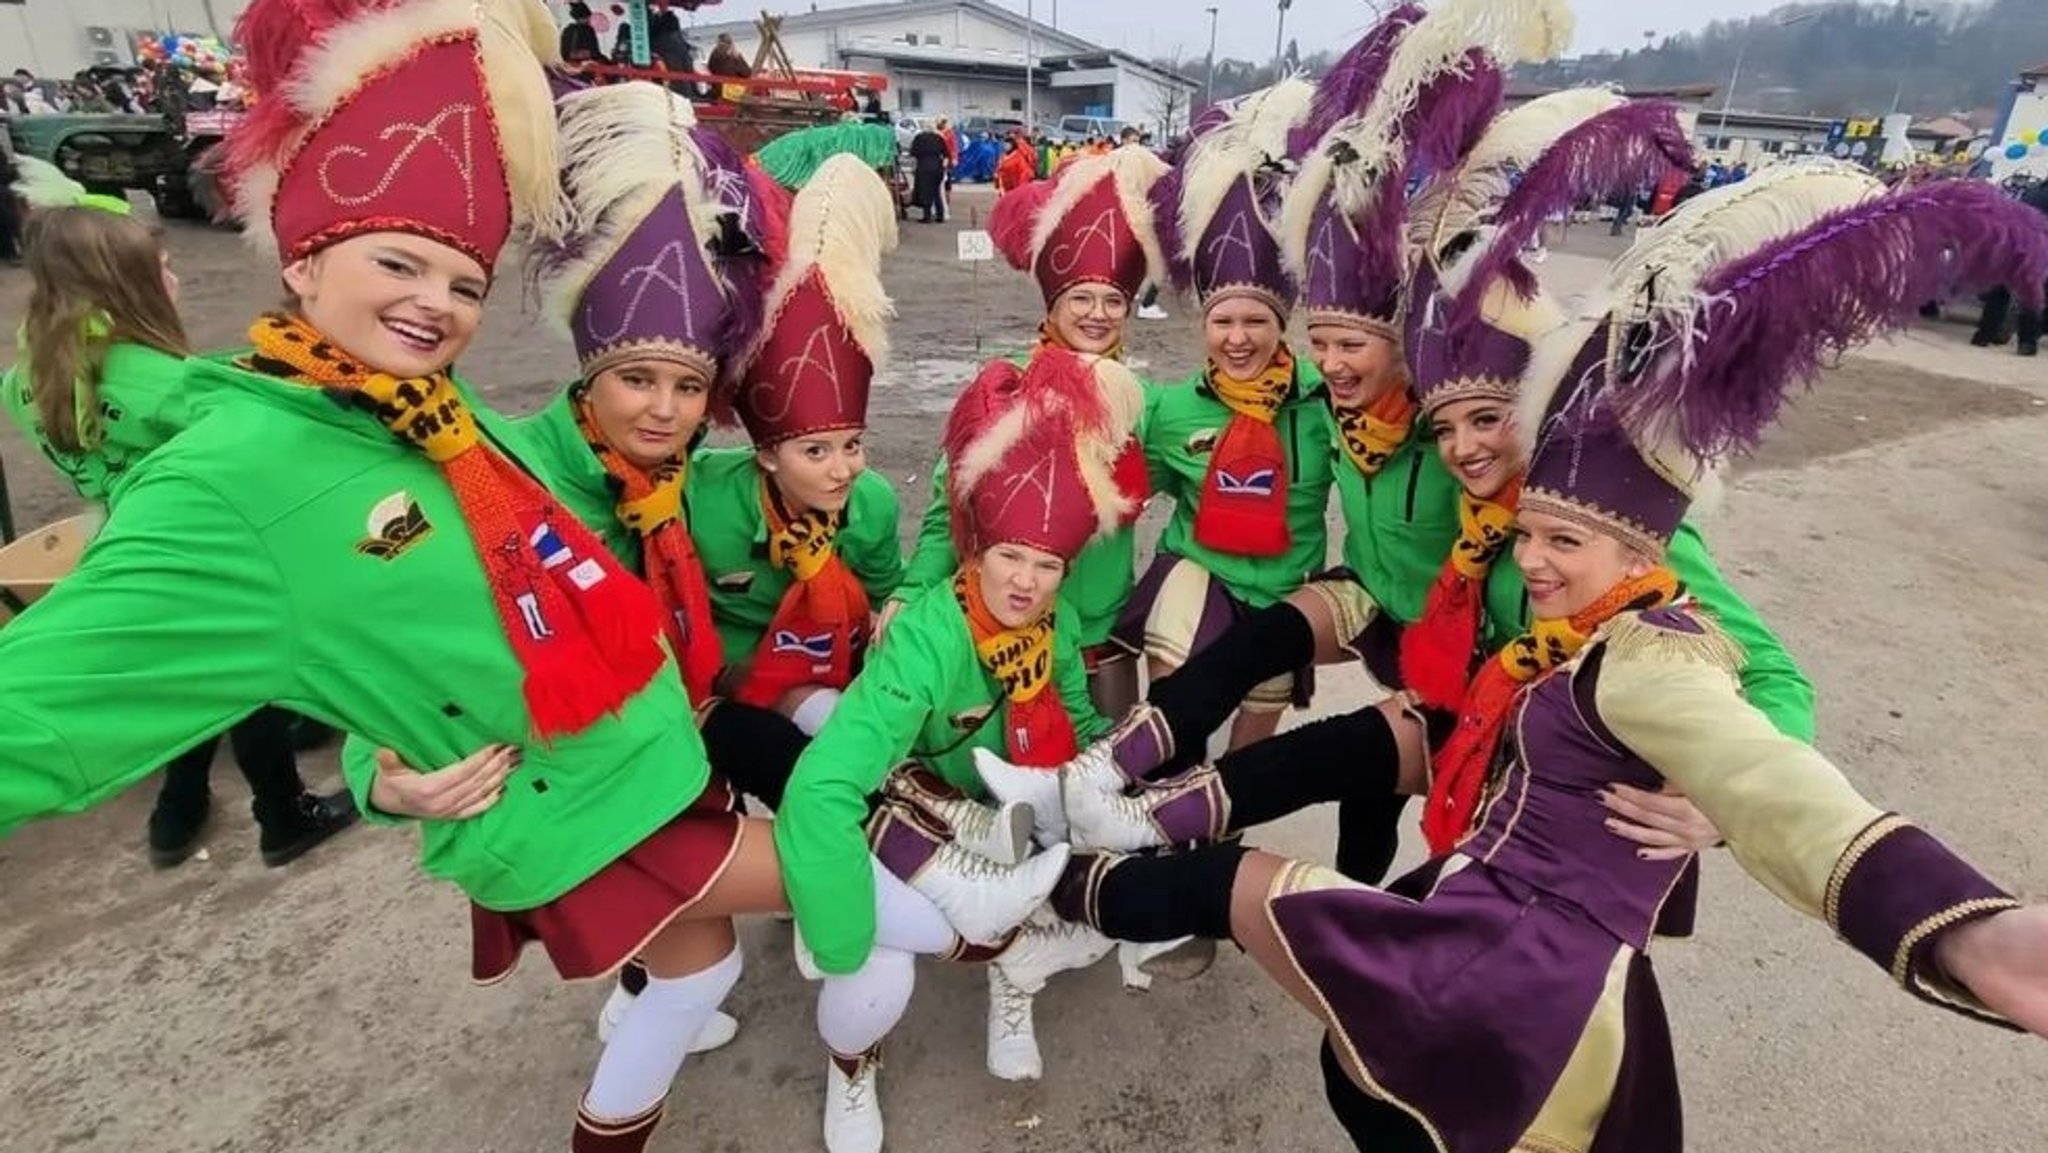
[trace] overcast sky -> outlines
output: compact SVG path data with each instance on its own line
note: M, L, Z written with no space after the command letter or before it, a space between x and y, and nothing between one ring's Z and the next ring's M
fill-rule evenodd
M1208 49L1207 6L1217 6L1217 51L1219 58L1269 60L1275 45L1277 0L1052 0L1033 0L1030 6L1039 20L1051 24L1058 9L1058 27L1101 44L1148 58L1179 53L1184 59L1200 60ZM1782 5L1788 0L1568 0L1578 19L1570 54L1641 46L1644 31L1655 31L1660 37L1702 26L1711 19L1762 14ZM1325 47L1342 49L1373 21L1375 8L1362 0L1295 0L1286 15L1286 35L1297 40L1304 55ZM1021 13L1027 9L1026 0L994 0L996 4ZM799 11L809 6L806 0L789 0L782 10ZM821 10L856 0L817 0ZM699 19L723 18L706 9ZM1391 7L1396 0L1381 0L1377 7ZM746 7L732 0L727 6Z

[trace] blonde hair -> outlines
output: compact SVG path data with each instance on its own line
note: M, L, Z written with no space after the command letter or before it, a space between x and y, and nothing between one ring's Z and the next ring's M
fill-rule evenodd
M163 279L161 233L139 220L90 207L61 207L36 211L28 222L25 248L33 285L22 333L27 346L27 378L44 437L58 450L76 454L99 444L98 388L107 350L114 343L136 343L176 357L190 356L190 343Z

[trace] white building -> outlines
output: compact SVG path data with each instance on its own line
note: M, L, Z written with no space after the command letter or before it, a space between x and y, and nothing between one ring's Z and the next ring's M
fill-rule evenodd
M1026 108L1025 76L1027 41L1032 65L1031 111L1042 124L1072 114L1119 119L1148 129L1163 139L1184 128L1200 86L1196 81L1159 69L1126 53L1097 45L984 0L902 0L813 11L795 11L783 16L780 35L794 67L854 70L888 77L885 106L899 112L963 119L974 116L1023 118ZM751 60L759 39L752 21L706 22L701 14L688 34L703 58L719 33L728 33Z
M137 32L209 35L225 41L248 0L0 0L0 73L25 67L44 79L66 79L94 64L125 65L134 63L133 36Z

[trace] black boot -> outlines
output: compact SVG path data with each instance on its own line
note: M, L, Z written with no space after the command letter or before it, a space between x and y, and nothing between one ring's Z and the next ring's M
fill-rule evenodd
M1252 828L1320 803L1370 804L1397 795L1400 751L1390 724L1376 706L1312 722L1280 735L1228 753L1216 762L1216 770L1229 801L1231 832Z
M741 793L756 798L772 810L780 808L785 787L809 738L781 713L728 699L719 702L703 719L700 731L711 765Z
M209 739L169 762L164 769L164 779L148 825L148 850L152 866L161 869L174 867L188 860L198 849L211 817L210 768L218 740Z
M357 822L359 814L351 794L345 789L325 796L302 792L287 806L277 807L258 805L255 814L261 828L259 848L263 863L268 867L280 867L293 861L322 842Z
M1399 848L1399 822L1409 799L1406 795L1390 793L1376 798L1361 797L1341 799L1338 808L1338 839L1335 862L1336 871L1349 879L1377 886L1384 882Z
M1214 940L1232 940L1230 917L1232 891L1240 864L1248 849L1234 840L1178 852L1133 855L1074 853L1048 903L1065 920L1087 924L1115 940L1133 942L1164 942L1190 936Z
M1399 1108L1366 1092L1354 1083L1339 1062L1330 1039L1326 1033L1320 1052L1326 1100L1355 1147L1363 1153L1435 1153L1436 1146L1418 1122Z
M1283 602L1253 612L1231 626L1220 638L1149 688L1146 701L1162 714L1172 740L1160 765L1133 776L1157 778L1199 762L1209 736L1231 716L1254 686L1313 662L1315 655L1315 637L1307 618L1295 607Z

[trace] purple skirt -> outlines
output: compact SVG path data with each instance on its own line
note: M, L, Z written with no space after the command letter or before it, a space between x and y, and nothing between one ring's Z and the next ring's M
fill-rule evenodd
M1515 1148L1677 1153L1679 1105L1663 1011L1647 961L1569 904L1478 863L1434 876L1435 863L1395 885L1409 891L1430 890L1420 899L1354 885L1280 892L1269 901L1269 916L1298 973L1327 1008L1337 1049L1369 1081L1369 1088L1418 1119L1445 1153L1501 1153Z

